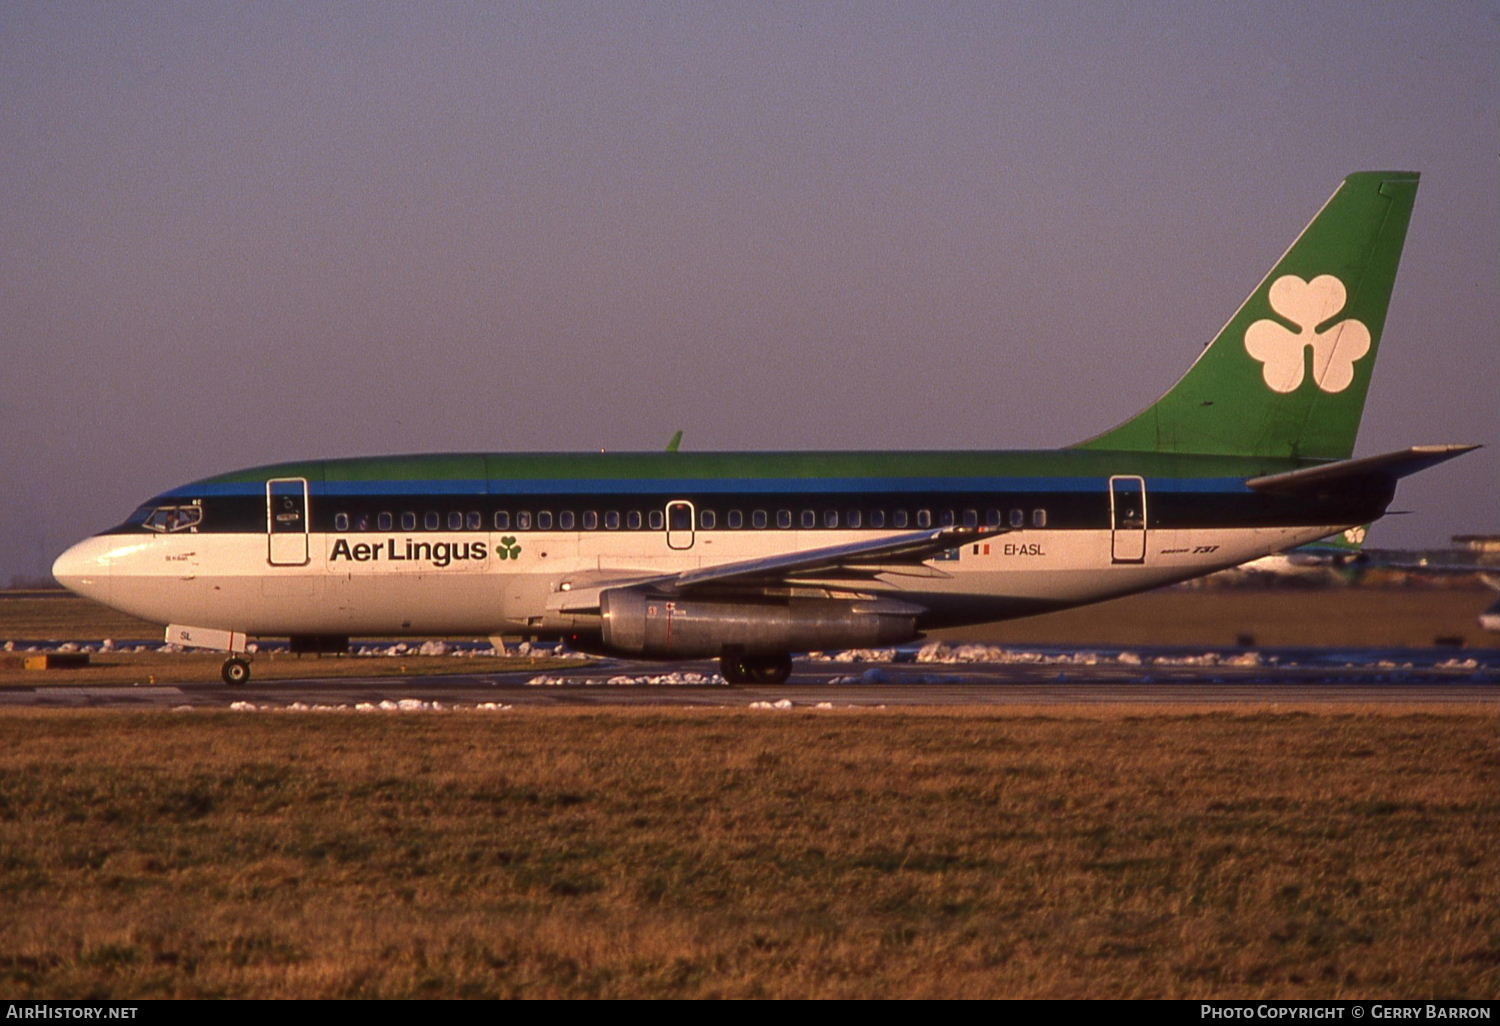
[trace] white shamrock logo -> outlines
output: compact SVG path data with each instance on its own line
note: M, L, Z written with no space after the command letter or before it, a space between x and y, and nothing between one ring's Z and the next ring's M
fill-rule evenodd
M1245 333L1245 347L1250 356L1264 364L1263 375L1267 386L1278 393L1289 393L1301 386L1304 378L1304 350L1312 348L1312 375L1319 388L1330 393L1342 392L1353 382L1354 364L1370 350L1371 336L1365 324L1349 317L1318 333L1316 326L1327 321L1343 309L1347 298L1345 286L1335 275L1321 275L1308 282L1291 274L1277 279L1268 290L1271 309L1300 328L1295 334L1278 322L1266 318L1252 323Z

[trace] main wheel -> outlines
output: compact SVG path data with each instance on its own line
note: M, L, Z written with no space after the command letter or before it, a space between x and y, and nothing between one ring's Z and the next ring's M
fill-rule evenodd
M789 654L777 654L765 656L748 657L745 661L754 682L776 684L784 683L789 677L792 669L792 660Z
M747 664L744 656L726 654L720 657L720 671L726 682L730 684L744 684L753 682L754 678Z
M729 684L765 683L776 684L786 682L793 667L791 657L787 654L762 655L726 654L720 658L721 674Z
M244 684L250 679L251 669L249 661L239 657L231 657L224 662L221 668L221 677L226 684L236 686Z

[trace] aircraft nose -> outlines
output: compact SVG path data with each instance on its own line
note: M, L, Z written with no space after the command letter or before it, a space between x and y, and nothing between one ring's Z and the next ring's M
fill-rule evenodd
M103 602L107 602L110 582L110 561L103 558L99 538L91 538L74 545L61 554L54 562L51 573L60 585L77 594Z

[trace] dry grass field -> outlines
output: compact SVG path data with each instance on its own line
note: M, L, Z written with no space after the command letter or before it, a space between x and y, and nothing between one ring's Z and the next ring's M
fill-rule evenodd
M1451 587L1271 588L1170 588L1047 615L977 627L938 632L933 636L941 639L1025 644L1234 645L1241 635L1252 635L1258 644L1280 646L1325 645L1428 646L1438 638L1460 638L1468 647L1496 647L1496 638L1479 630L1476 617L1496 597L1494 591L1477 584ZM0 639L161 639L162 627L124 615L83 598L0 598Z
M88 667L39 671L24 669L24 654L0 654L0 686L162 684L217 681L224 654L205 651L136 653L115 651L92 654ZM423 656L413 653L397 658L323 658L282 653L264 653L255 658L254 673L256 681L305 679L311 677L367 677L415 674L539 672L579 666L578 660L525 656L455 658L447 656ZM127 616L92 601L70 597L0 597L0 644L8 640L85 640L122 639L160 641L162 627Z
M1500 740L1494 707L1320 708L1305 709L1054 708L1005 712L531 710L459 715L11 712L0 718L0 989L10 997L1178 997L1493 997L1500 987Z
M986 641L1001 644L1198 645L1233 646L1245 635L1261 646L1321 646L1422 647L1456 639L1469 648L1495 648L1500 640L1478 627L1478 614L1496 599L1496 592L1477 583L1463 586L1424 587L1418 586L1299 588L1222 587L1214 588L1169 588L1051 614L973 628L959 628L934 634L938 639Z
M258 682L316 678L387 677L412 675L491 674L569 670L587 663L575 658L457 656L345 657L294 656L283 652L255 656L254 679ZM0 688L73 685L98 686L219 682L224 653L191 651L155 653L91 653L89 666L39 671L24 668L24 655L0 655Z
M0 640L22 639L31 640L100 640L104 639L161 640L164 627L125 614L88 599L63 593L46 597L0 595Z

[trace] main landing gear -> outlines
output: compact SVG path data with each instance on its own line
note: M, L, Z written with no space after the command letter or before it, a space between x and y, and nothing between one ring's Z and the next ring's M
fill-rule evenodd
M743 654L724 654L720 660L720 671L727 683L734 684L765 683L774 684L784 683L791 673L792 661L789 654L758 655L754 656Z
M221 677L226 684L236 686L247 683L251 676L251 666L248 660L238 656L232 656L223 663L221 669Z

